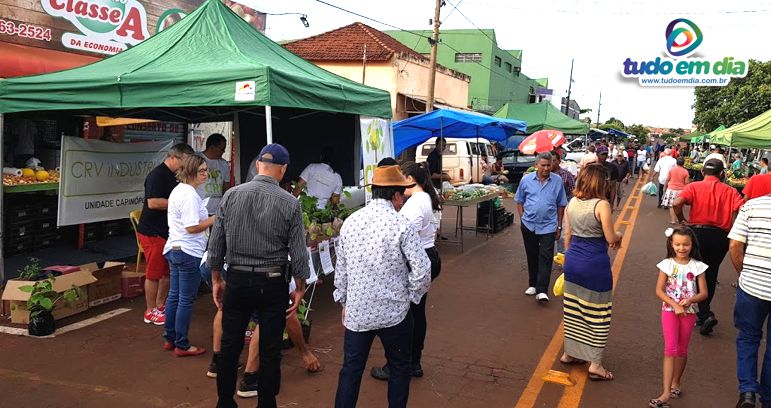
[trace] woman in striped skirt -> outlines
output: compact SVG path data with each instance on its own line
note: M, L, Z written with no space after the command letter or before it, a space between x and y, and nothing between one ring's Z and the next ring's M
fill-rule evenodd
M563 314L564 330L564 353L560 360L566 364L582 364L589 361L588 376L590 380L613 380L613 374L602 366L602 358L610 327L612 303L612 293L613 281L607 247L618 249L623 235L613 229L611 206L605 198L609 175L602 165L590 165L581 170L577 179L573 197L567 206L565 232L565 246L568 248L565 255L564 274L565 278Z

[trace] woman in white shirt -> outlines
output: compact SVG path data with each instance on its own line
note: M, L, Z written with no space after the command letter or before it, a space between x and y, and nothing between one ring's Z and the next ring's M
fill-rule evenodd
M191 155L185 158L176 175L180 182L173 190L168 200L168 212L169 236L163 252L170 265L170 288L166 304L166 319L164 325L164 350L173 350L178 357L199 355L204 353L205 349L191 345L188 338L188 331L191 319L192 305L198 290L201 278L199 266L208 241L204 232L213 225L214 216L209 217L206 206L196 189L208 179L208 167L204 159L197 155Z
M638 177L641 178L643 177L644 169L645 164L647 164L647 152L644 145L640 145L636 153L637 169L639 169L639 173Z
M406 201L398 213L408 219L415 229L431 263L431 280L435 279L441 271L441 259L434 245L434 241L436 234L436 227L433 221L433 212L440 209L440 200L432 184L429 172L426 163L407 162L401 165L401 171L410 182L415 182L414 186L405 190ZM410 311L413 317L414 327L413 327L411 371L413 377L422 377L421 357L427 330L426 311L425 313L427 294L421 298L420 304L410 303ZM381 367L374 367L371 372L372 377L386 381L390 375L388 365Z

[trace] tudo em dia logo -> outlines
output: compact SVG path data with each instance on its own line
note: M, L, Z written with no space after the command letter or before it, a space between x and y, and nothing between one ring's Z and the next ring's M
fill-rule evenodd
M622 75L626 78L636 78L641 86L726 86L732 78L738 78L746 76L748 67L748 62L744 60L738 60L730 56L713 59L692 56L705 39L702 31L693 21L683 18L678 18L669 23L664 32L666 56L643 59L626 58L623 63Z

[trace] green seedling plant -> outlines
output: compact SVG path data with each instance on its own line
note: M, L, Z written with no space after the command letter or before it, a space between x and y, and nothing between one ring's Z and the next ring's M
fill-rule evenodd
M79 287L74 285L60 294L53 290L53 285L55 278L50 278L36 282L34 285L25 285L18 288L23 292L30 293L30 297L27 303L27 308L30 313L30 318L33 318L41 313L46 311L51 312L59 302L64 302L64 304L70 304L80 299L83 295L83 290Z
M28 258L28 264L19 270L19 279L29 281L37 279L41 273L40 259L32 257L33 258Z

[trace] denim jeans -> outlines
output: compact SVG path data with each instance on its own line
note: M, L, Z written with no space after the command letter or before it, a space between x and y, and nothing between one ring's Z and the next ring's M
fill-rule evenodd
M760 393L763 405L771 404L771 338L769 334L771 327L771 320L766 321L771 311L771 301L762 300L746 293L741 288L737 288L734 315L734 324L738 331L736 341L737 363L737 374L740 393L747 392ZM766 349L763 359L760 383L758 383L757 373L758 353L760 342L763 336L763 328L766 324Z
M244 345L244 332L250 318L255 311L259 318L259 339L258 408L276 408L276 396L280 389L280 376L281 347L286 318L286 310L289 302L288 283L283 277L269 278L262 274L232 270L228 272L223 303L223 314L222 319L223 333L220 356L217 362L218 374L217 380L218 408L237 408L233 397L236 385L238 360Z
M344 339L344 362L339 375L339 379L335 402L335 408L352 408L356 406L363 373L375 335L380 338L388 361L390 372L388 383L388 408L406 408L409 394L409 385L411 377L411 348L413 324L411 313L408 313L404 320L395 326L370 331L356 332L346 329ZM367 406L373 406L372 401L368 401Z
M170 287L165 310L164 337L166 341L173 344L179 349L187 350L190 346L188 335L192 312L192 306L199 288L201 277L199 271L199 266L201 259L190 255L180 250L171 250L165 256L169 263L170 271Z

